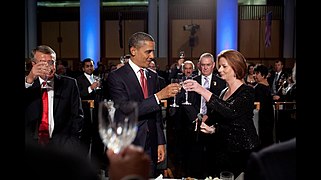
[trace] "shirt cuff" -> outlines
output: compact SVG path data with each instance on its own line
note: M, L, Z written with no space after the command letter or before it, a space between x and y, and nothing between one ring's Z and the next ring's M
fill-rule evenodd
M155 93L154 96L158 104L160 104L160 102L157 96L156 95Z
M93 91L89 85L88 90L89 94Z
M27 83L27 77L25 77L25 88L28 88L32 86L33 84L34 83L29 84L31 83Z

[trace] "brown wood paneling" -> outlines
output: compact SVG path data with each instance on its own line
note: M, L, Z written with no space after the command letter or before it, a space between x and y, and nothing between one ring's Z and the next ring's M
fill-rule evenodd
M239 50L244 56L248 58L252 58L259 57L259 35L260 37L259 30L259 21L255 20L241 20L239 23Z
M57 59L66 58L79 58L79 26L78 21L66 21L62 22L42 22L41 25L41 31L42 37L41 35L42 42L40 43L48 45L54 49L56 51L57 55ZM60 39L62 41L59 43Z
M265 20L240 20L239 25L239 49L241 53L243 53L245 57L250 58L256 58L260 59L269 58L278 58L281 53L280 45L282 40L280 38L280 20L273 20L271 27L271 47L265 47Z
M120 56L122 56L129 53L128 46L128 40L130 36L134 33L138 31L144 31L145 27L144 21L142 20L127 20L122 22L123 24L123 48L121 48L119 42L118 21L115 21L111 20L109 21L105 21L105 47L106 57L104 58L114 58L119 60Z
M66 58L79 58L80 55L79 50L80 49L79 44L79 22L77 21L69 21L65 22L61 22L61 36L62 40L61 45L61 57Z
M205 52L213 52L213 45L212 41L213 37L213 31L212 26L213 28L212 20L210 19L199 19L189 20L175 19L171 21L171 48L172 46L171 53L173 58L178 58L180 50L185 52L186 59L195 60L193 59L198 59L201 54ZM195 45L192 50L189 44L189 39L191 34L190 31L184 31L183 27L184 25L193 24L191 23L200 25L200 27L195 34Z
M47 45L54 49L57 54L57 58L61 56L58 55L62 52L59 51L59 44L57 40L57 39L59 36L59 22L41 22L41 40L42 40L40 44L42 44Z

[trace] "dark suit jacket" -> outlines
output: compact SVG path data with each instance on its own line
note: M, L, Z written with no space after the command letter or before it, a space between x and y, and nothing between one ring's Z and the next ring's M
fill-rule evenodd
M138 102L139 109L138 130L137 135L133 143L134 144L139 145L146 149L146 145L147 146L151 147L152 152L151 156L153 161L157 161L157 146L161 144L165 144L165 138L163 130L163 125L161 115L161 106L157 102L154 96L154 94L160 90L159 85L158 78L157 74L147 69L148 93L149 97L144 100L143 92L140 83L137 78L135 73L127 62L124 66L114 71L110 72L107 79L108 87L108 93L112 100L116 103L127 101L134 101ZM145 144L149 138L150 143Z
M84 74L81 75L77 77L77 81L79 89L81 99L84 100L94 100L98 102L101 100L102 100L102 94L101 89L98 89L94 90L90 93L88 92L88 88L91 84L90 82Z
M296 138L290 140L277 144L275 144L265 148L258 152L253 152L250 157L247 168L244 178L246 180L296 180Z
M54 81L54 103L53 107L54 119L54 128L50 142L52 144L65 145L73 147L79 143L79 139L80 133L82 129L83 123L83 109L82 109L78 86L76 80L73 78L59 75L55 74ZM31 87L25 89L25 128L27 136L33 138L37 138L37 133L39 124L41 120L42 114L42 103L40 83L39 79L36 79Z
M187 114L188 114L189 120L191 122L195 120L197 116L197 115L200 111L201 101L201 95L200 95L197 93L193 92L189 92L189 98L192 103L192 106L184 106L185 109ZM214 94L218 96L219 96L221 92L226 86L226 82L215 74L213 72L212 76L210 88L210 91ZM195 80L200 84L202 85L201 78L200 74L199 76L195 77L194 80ZM183 92L185 92L184 89Z
M282 70L276 81L276 90L279 90L280 88L280 84L281 86L282 82L286 81L286 80L288 77L289 76L287 72L283 70ZM273 92L273 84L275 76L275 72L273 72L275 71L271 72L271 76L268 79L269 84L271 89L272 94ZM275 94L281 96L281 99L278 101L283 101L282 96L283 96L282 94L282 90L279 91Z

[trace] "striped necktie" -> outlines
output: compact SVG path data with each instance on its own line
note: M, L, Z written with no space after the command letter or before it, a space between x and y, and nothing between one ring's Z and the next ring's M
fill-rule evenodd
M204 97L202 96L201 112L201 114L206 114L207 112L206 101ZM209 82L208 77L204 77L204 83L203 87L207 89L209 89Z

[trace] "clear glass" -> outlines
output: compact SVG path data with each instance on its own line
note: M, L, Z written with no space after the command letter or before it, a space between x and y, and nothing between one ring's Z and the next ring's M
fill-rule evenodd
M101 89L101 87L100 87L102 83L101 78L99 76L95 76L94 74L93 79L94 77L94 82L98 82L99 84L97 88L95 89Z
M138 114L138 103L131 101L127 102L117 105L112 101L105 100L99 103L98 111L99 133L101 138L104 144L108 149L113 149L114 153L118 153L125 147L131 144L135 138L137 133L138 126L137 128Z
M172 78L171 81L171 83L177 83L181 85L182 80L177 78ZM173 100L173 104L170 105L170 107L179 107L179 106L176 102L176 95L175 95Z
M47 72L46 73L46 74L44 78L44 85L41 86L41 88L47 89L52 88L48 82L48 76L51 72L52 73L53 68L52 68L54 65L54 60L46 61L48 60L42 59L38 61L44 62L46 63L42 66L42 70Z
M220 174L220 180L234 180L234 174L232 172L226 171L222 171Z
M188 89L187 91L184 87L184 82L183 83L183 87L185 90L185 102L181 103L184 105L191 105L193 104L188 101ZM191 79L192 79L196 77L197 76L190 76L188 77L184 77L186 78L182 80L186 81L184 80Z

